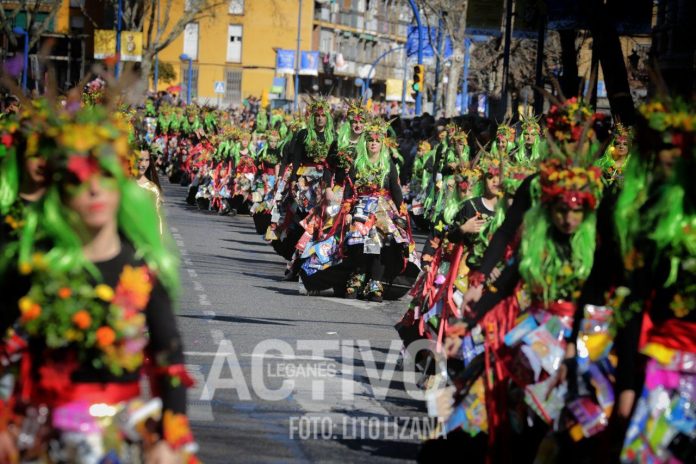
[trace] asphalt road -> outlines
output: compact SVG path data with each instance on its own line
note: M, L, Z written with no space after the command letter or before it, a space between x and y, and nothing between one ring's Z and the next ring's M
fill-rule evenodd
M336 299L329 294L311 297L298 295L298 283L281 282L286 264L256 232L249 216L225 217L203 213L184 203L185 189L165 181L165 207L169 225L182 257L182 294L178 307L178 323L184 339L188 367L198 383L189 393L189 415L200 449L200 457L204 463L257 462L394 462L415 460L419 446L418 433L426 427L424 403L406 395L400 371L396 366L400 344L394 325L406 309L407 300L377 303ZM272 391L285 388L274 399Z

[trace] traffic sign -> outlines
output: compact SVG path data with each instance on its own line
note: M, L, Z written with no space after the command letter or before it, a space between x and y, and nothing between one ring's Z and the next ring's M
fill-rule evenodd
M224 94L225 92L225 82L223 81L215 81L214 86L214 93L219 94Z

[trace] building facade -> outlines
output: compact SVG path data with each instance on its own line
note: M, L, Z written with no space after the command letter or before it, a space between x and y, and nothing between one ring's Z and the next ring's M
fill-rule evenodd
M299 7L299 0L231 0L219 6L207 17L187 25L183 33L166 48L159 53L159 62L173 65L176 75L175 84L181 84L186 92L188 63L181 61L180 56L184 53L193 60L192 98L199 103L228 106L240 104L247 96L259 97L265 93L269 93L276 73L276 49L296 49ZM302 4L301 21L301 50L310 50L312 43L313 2L304 0ZM173 0L169 22L174 23L184 14L188 1ZM284 93L289 99L294 95L293 80L288 78ZM158 90L164 90L173 83L159 82Z
M362 94L362 85L367 77L371 78L370 92L375 99L402 99L399 92L387 94L388 83L401 85L406 65L405 58L405 46L409 24L412 18L412 13L406 0L315 0L314 7L312 39L313 49L319 51L322 65L319 69L319 75L312 89L321 93L344 97L355 97ZM385 56L372 69L372 64L383 55Z

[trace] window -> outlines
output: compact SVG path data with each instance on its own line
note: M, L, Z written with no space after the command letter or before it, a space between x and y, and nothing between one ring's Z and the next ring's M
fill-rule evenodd
M184 5L184 11L187 12L191 11L192 7L192 0L185 0Z
M320 32L320 43L319 50L325 53L329 53L333 51L333 41L334 35L332 31L323 29Z
M228 28L227 60L227 62L233 62L237 63L241 62L242 44L242 25L229 25Z
M237 69L229 69L225 71L226 88L223 101L226 106L233 105L237 105L241 103L241 93L242 71Z
M183 53L189 56L193 60L197 60L198 46L198 23L190 23L185 26L183 41Z
M238 15L243 15L244 13L244 0L230 0L229 3L229 8L228 10L229 14Z
M182 93L181 91L181 99L185 100L187 95L188 75L188 62L182 62L180 70ZM192 66L191 87L191 99L193 103L197 97L198 83L198 66L194 65Z

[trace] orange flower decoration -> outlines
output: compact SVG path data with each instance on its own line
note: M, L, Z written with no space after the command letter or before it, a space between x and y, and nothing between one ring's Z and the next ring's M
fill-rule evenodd
M164 412L163 423L163 432L165 441L171 445L175 449L177 449L184 445L193 441L193 436L189 426L189 424L187 416L183 414L176 414L169 410Z
M42 310L40 304L33 303L26 308L26 310L23 310L21 319L25 322L31 321L37 318L41 315Z
M72 294L71 288L63 287L59 289L57 293L59 298L64 299L65 299L69 298Z
M114 303L125 307L131 309L143 310L147 305L152 289L152 282L148 268L144 266L137 267L125 266L120 276L115 295Z
M92 324L92 319L89 313L85 310L80 310L74 314L72 318L72 321L79 329L84 330L88 328Z
M96 330L96 337L98 346L102 348L107 347L113 344L116 338L116 334L112 328L105 326L103 326Z

